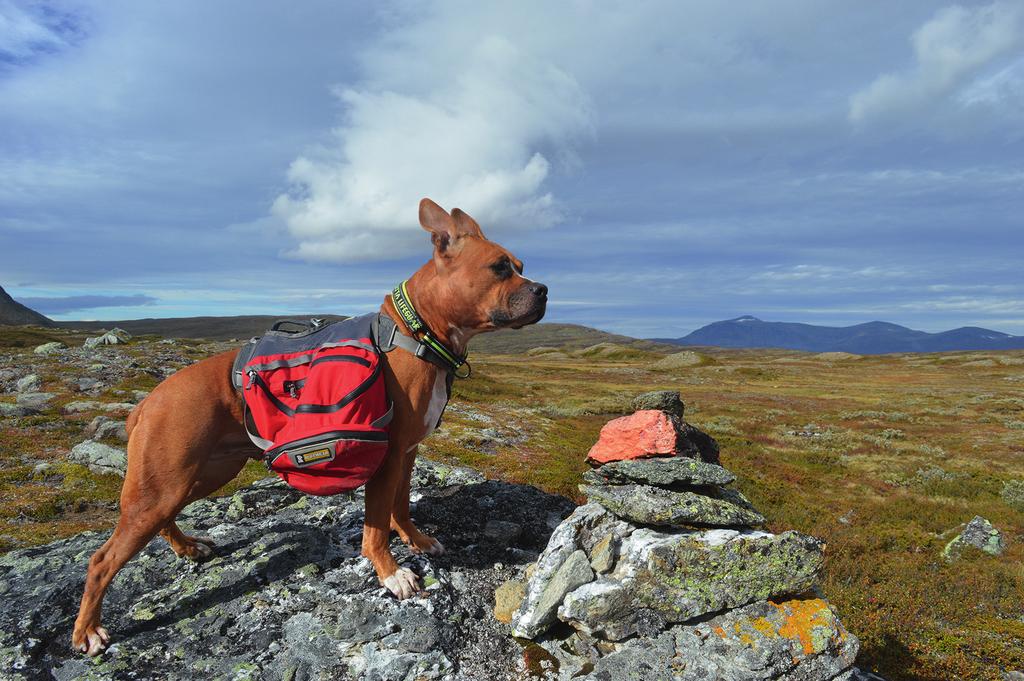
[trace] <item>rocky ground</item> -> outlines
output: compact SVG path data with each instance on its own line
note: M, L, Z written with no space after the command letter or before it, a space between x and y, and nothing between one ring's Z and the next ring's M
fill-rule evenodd
M369 562L358 556L363 516L361 494L322 498L305 496L273 480L261 481L228 497L194 503L180 517L189 532L212 537L218 544L214 558L200 565L176 557L162 539L156 539L120 572L109 590L103 619L115 642L101 657L90 659L72 652L69 642L88 557L105 540L105 533L85 533L44 546L10 552L0 558L0 590L5 604L0 616L0 676L15 679L371 679L386 681L441 679L522 679L530 674L522 648L509 635L508 627L492 618L494 590L500 583L523 572L544 547L552 530L574 508L570 501L526 486L489 481L470 471L422 462L416 470L415 515L421 527L443 541L449 552L436 560L412 555L396 540L392 547L400 562L420 574L426 587L420 596L400 603L379 586Z

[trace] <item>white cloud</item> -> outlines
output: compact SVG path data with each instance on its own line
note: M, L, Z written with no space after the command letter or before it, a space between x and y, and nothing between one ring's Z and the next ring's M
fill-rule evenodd
M849 116L852 121L859 122L874 116L914 109L951 92L967 78L993 59L1021 45L1024 14L1020 3L996 2L987 6L971 9L956 5L941 9L933 17L914 32L911 37L916 63L912 70L883 74L864 89L854 94L850 100Z
M40 50L51 50L62 46L66 43L59 35L27 12L8 0L0 0L0 55L7 55L16 59L22 59L30 56Z
M464 46L461 64L452 64L445 80L426 92L395 92L373 81L337 93L346 108L346 120L324 147L294 160L289 170L290 193L278 197L272 209L300 242L293 254L303 259L351 262L405 254L423 246L424 236L417 227L417 203L425 195L450 208L455 204L471 213L487 229L546 227L560 219L558 204L543 186L552 169L547 150L564 153L568 142L591 129L588 99L574 79L550 63L526 52L499 35L486 35ZM430 58L429 54L409 54L410 60Z

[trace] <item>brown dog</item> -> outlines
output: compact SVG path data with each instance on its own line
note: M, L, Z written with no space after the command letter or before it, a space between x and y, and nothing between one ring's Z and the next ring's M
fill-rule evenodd
M235 477L249 458L259 458L261 453L250 443L242 424L242 400L232 385L230 373L237 350L216 355L180 371L163 382L128 416L128 465L121 496L121 517L111 536L90 559L84 592L72 639L75 649L95 656L105 648L110 637L99 621L105 589L122 566L159 533L178 555L198 560L212 555L212 541L185 535L175 524L175 517L187 504L211 494ZM408 290L421 317L444 345L461 356L473 335L498 328L517 328L540 321L546 309L547 287L522 277L522 263L500 246L486 239L473 218L456 208L449 214L427 198L419 204L420 225L432 234L434 256L408 280ZM394 404L388 453L380 469L366 486L362 553L372 562L381 583L401 600L419 591L418 578L411 570L400 568L388 548L391 529L416 552L440 555L445 551L441 543L416 529L409 512L410 477L419 442L432 432L446 403L446 371L398 348L382 357L388 394ZM398 323L400 332L412 336L387 295L381 310Z

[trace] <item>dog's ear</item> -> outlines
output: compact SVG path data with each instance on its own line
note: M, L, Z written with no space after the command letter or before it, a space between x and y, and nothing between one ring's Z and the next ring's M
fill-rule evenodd
M432 241L438 252L445 253L461 236L483 236L479 226L469 215L457 208L453 209L450 215L442 208L429 198L423 198L419 206L419 220L422 227L432 234Z
M422 227L432 235L431 240L439 252L444 252L457 234L456 224L450 215L442 208L429 198L423 198L419 205L419 220Z
M451 217L456 225L457 233L459 236L468 235L483 237L483 234L479 225L473 218L459 208L453 208L451 212Z

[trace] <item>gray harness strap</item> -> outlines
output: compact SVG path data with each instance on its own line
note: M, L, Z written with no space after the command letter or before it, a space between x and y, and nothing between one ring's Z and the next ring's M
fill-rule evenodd
M447 400L451 397L454 374L449 363L428 346L411 337L405 335L398 331L397 323L387 315L379 314L372 322L371 328L372 336L380 351L386 353L391 351L396 347L400 347L417 357L433 364L445 372ZM444 409L442 409L442 416L438 418L435 428L440 427Z

